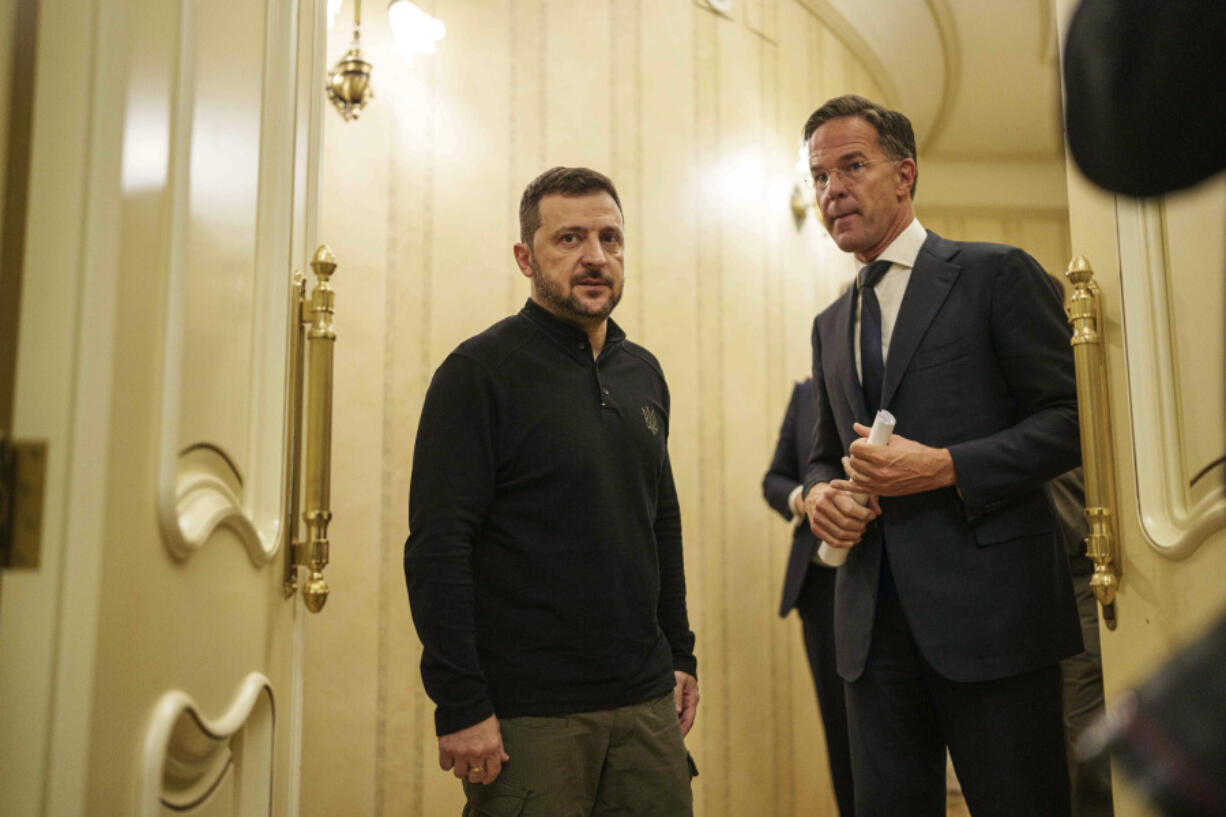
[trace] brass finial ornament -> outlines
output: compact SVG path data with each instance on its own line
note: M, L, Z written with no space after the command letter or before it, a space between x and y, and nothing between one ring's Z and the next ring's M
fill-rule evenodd
M326 88L327 97L336 108L345 121L356 120L362 110L375 95L370 80L373 65L363 57L360 45L360 16L361 0L355 0L354 25L353 40L348 51L328 73Z

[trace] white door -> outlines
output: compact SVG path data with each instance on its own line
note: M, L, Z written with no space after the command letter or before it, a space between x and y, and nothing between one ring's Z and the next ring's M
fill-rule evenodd
M287 593L291 380L291 281L295 269L306 271L315 247L315 193L323 76L321 0L37 0L21 4L37 11L34 102L13 423L14 437L47 441L47 466L40 566L0 573L0 814L13 815L296 814L303 602Z

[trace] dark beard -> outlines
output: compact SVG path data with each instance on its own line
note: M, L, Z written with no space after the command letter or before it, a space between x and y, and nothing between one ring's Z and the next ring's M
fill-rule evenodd
M610 296L603 308L595 312L589 311L575 293L565 296L555 287L554 282L541 275L539 266L533 259L529 264L534 272L532 283L534 293L556 309L558 314L580 323L607 319L621 299L621 294L614 289L611 282L602 275L598 276L610 286Z

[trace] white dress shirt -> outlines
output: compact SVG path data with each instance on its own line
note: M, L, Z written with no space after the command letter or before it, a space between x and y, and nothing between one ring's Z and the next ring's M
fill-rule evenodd
M888 361L889 344L911 274L921 248L927 237L927 232L917 219L913 220L876 259L890 261L891 266L874 286L881 312L881 347L883 364ZM862 370L860 344L860 309L861 297L857 295L853 340L853 350L857 374L862 383ZM813 559L815 563L822 564L815 550Z
M911 273L921 248L927 237L927 232L917 219L913 220L876 259L890 261L891 266L874 287L880 307L882 336L881 345L883 365L888 361L889 344ZM854 356L857 374L862 379L861 353L859 340L860 334L860 297L857 296L856 312L854 324Z

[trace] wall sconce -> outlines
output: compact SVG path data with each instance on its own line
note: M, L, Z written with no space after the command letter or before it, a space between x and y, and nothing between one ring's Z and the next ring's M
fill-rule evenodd
M794 167L796 179L790 195L790 206L797 230L802 227L809 210L816 210L816 190L809 169L808 144L802 140L798 149L798 157Z
M435 44L445 37L446 29L442 21L425 12L409 0L390 0L388 7L388 18L392 29L395 49L403 58L408 59L415 55L426 55L435 53Z
M355 0L353 41L348 51L329 72L326 87L327 96L345 121L357 120L360 112L374 96L370 80L373 65L364 59L360 46L360 20L361 0Z
M811 199L806 198L801 184L798 183L793 186L790 199L790 205L792 213L797 229L802 227L807 215L808 210L813 207L813 203Z

